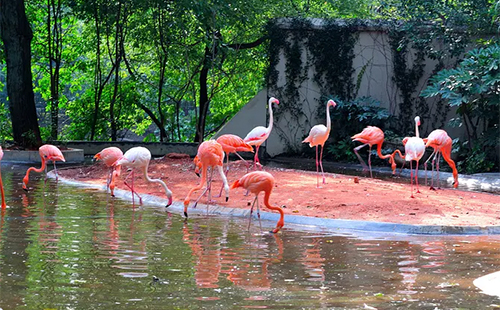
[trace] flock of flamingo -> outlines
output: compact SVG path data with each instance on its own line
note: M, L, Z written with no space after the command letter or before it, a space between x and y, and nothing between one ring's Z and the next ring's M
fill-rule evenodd
M277 211L281 214L273 233L277 233L284 225L284 213L282 208L274 206L270 203L270 196L276 180L271 173L263 171L258 156L259 148L267 139L272 131L273 123L273 104L279 105L279 99L272 97L268 101L269 117L269 127L258 126L251 130L244 139L232 134L222 135L215 140L204 141L200 144L194 160L196 174L201 170L201 179L200 184L192 188L184 199L184 216L188 217L187 211L192 193L203 188L206 181L205 190L195 202L194 207L208 190L208 199L211 200L211 183L212 175L208 176L208 168L218 171L223 183L219 196L225 191L225 200L229 200L229 190L241 187L255 195L251 209L252 213L255 203L259 214L258 194L264 191L264 204L268 209ZM381 151L384 140L384 133L380 128L373 126L368 126L361 132L350 138L363 144L353 149L365 171L368 169L372 178L371 157L371 149L373 145L377 145L377 155L383 159L388 159L394 174L396 169L395 154L410 162L411 195L413 199L413 179L416 184L416 193L420 192L418 188L418 161L423 157L426 147L433 147L433 152L425 164L432 159L432 173L436 164L437 176L439 185L439 161L441 154L453 170L454 181L453 185L456 189L458 185L458 175L455 164L451 158L452 140L444 130L438 129L431 132L427 138L423 139L419 136L420 117L416 116L415 121L415 137L405 137L402 142L405 149L404 156L398 148L391 154L383 155ZM147 148L138 146L130 149L124 153L118 147L107 147L94 156L94 160L101 160L109 169L106 187L114 196L115 180L121 173L122 165L130 170L123 183L131 190L133 202L135 194L139 199L139 203L142 204L142 198L134 189L134 173L136 169L142 172L147 182L160 184L164 188L168 201L167 207L172 204L172 193L164 182L160 179L151 179L148 175L148 168L151 158L151 153ZM312 147L316 147L316 165L317 187L320 187L319 178L321 169L322 183L326 184L322 161L324 145L329 136L331 127L330 107L335 107L336 103L332 100L328 100L326 107L326 126L321 124L312 127L307 138L302 141ZM45 144L39 148L42 166L39 168L29 167L23 180L23 189L27 190L30 171L47 172L47 162L52 161L54 165L54 172L57 181L56 161L65 161L63 154L56 146ZM229 170L229 153L237 155L247 166L247 173L229 186L226 176ZM248 172L250 167L238 152L253 152L255 147L255 153L252 172ZM366 145L369 145L368 168L358 152ZM0 174L0 185L2 200L2 210L6 207L3 187ZM412 161L417 161L414 175ZM0 146L0 161L4 155ZM222 169L227 156L226 170ZM431 189L434 189L434 181L432 177ZM321 151L318 157L318 151L320 145ZM130 185L127 181L131 177Z

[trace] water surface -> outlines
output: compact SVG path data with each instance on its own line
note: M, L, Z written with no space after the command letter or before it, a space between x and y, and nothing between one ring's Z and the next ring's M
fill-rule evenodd
M458 236L454 237L386 235L352 232L334 232L289 225L279 234L273 235L265 232L276 223L263 222L264 232L260 231L258 222L253 221L248 231L248 219L195 215L186 222L180 214L173 214L161 207L133 207L130 202L110 197L105 193L90 189L82 189L49 180L45 184L42 174L33 174L29 184L32 189L26 193L21 188L21 180L26 167L3 165L2 170L9 208L0 215L0 309L264 309L362 309L368 306L380 309L483 309L500 302L497 298L482 294L472 283L475 278L500 269L500 236Z

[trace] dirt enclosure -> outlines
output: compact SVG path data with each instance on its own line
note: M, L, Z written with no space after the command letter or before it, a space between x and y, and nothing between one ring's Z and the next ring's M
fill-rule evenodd
M410 198L410 179L405 183L336 174L327 174L327 183L320 188L316 188L316 172L266 167L262 168L275 176L276 184L270 199L272 204L278 206L284 205L285 214L294 214L324 218L362 220L398 223L436 225L468 225L481 226L500 225L500 196L486 193L470 192L453 189L430 190L421 180L420 193L415 194L415 198ZM172 191L174 201L183 201L188 191L201 181L195 174L192 159L180 156L165 157L151 161L148 171L151 178L161 178ZM96 163L90 166L68 168L59 170L61 176L79 181L100 184L105 184L108 170L102 163ZM250 208L254 195L244 196L245 191L240 188L230 192L230 197L227 203L224 198L213 198L218 205L236 208ZM136 173L135 187L138 192L165 197L163 189L159 184L148 184L140 173ZM231 183L246 173L246 167L242 161L232 161L227 180ZM213 195L218 195L222 182L217 173L214 178L212 189ZM123 181L127 173L123 171L116 184L117 188L128 190ZM201 190L191 196L192 201L201 194ZM199 203L206 203L208 198L204 197Z

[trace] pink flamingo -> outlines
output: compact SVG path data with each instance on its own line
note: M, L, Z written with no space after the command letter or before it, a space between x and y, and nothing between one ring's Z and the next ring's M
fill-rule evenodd
M437 169L437 183L439 188L439 167L440 153L452 169L453 173L454 181L453 185L456 189L458 186L458 174L455 163L451 158L452 143L452 139L448 135L446 131L439 129L435 129L437 130L432 131L427 138L423 139L426 147L431 147L434 149L431 155L424 164L425 164L425 169L427 169L427 162L432 158L432 172L431 189L434 189L433 185L434 175L433 176L434 168L434 164L437 156L436 171Z
M140 200L140 204L142 204L142 198L134 189L134 171L136 168L141 170L147 182L154 183L159 183L163 187L168 198L168 203L166 207L170 206L172 203L172 193L164 182L160 179L151 179L148 174L148 169L149 163L151 159L151 153L147 148L143 147L134 147L125 152L125 153L117 162L116 160L115 166L122 166L128 167L133 169L127 176L124 181L125 185L131 190L133 203L134 205L134 193L138 196ZM132 182L131 186L128 185L127 180L130 176L132 174Z
M115 178L119 176L121 172L121 167L114 164L123 156L123 152L119 148L115 147L109 147L104 149L100 152L94 156L95 161L102 160L107 167L109 167L109 175L107 176L106 189L110 188L111 196L114 196Z
M194 207L201 197L205 194L207 190L210 190L211 184L211 179L207 180L207 173L208 167L217 168L218 170L223 182L226 195L226 202L229 198L229 186L223 170L224 152L221 145L216 140L209 140L200 144L197 154L194 160L197 172L201 167L202 173L200 184L189 191L184 201L184 214L187 219L187 211L190 201L190 197L193 192L201 189L206 180L207 182L207 186L195 203ZM210 199L210 193L209 195L209 201Z
M244 142L242 138L236 135L230 134L220 135L216 140L222 147L222 148L225 153L227 158L226 168L225 172L226 178L229 171L229 154L234 153L244 162L247 168L247 172L248 174L249 167L248 163L237 153L240 152L253 152L253 147L245 142ZM221 196L223 187L222 186L219 194L219 198Z
M415 180L417 189L416 193L420 193L418 186L418 169L419 161L422 157L425 151L425 144L422 138L419 137L419 133L418 126L420 126L420 120L419 116L415 116L415 120L416 136L412 137L406 137L402 140L405 147L405 161L410 161L411 181L411 198L414 198L413 193L413 176L412 161L414 160L416 161L416 165ZM400 150L396 150L400 153L401 156Z
M325 177L322 165L322 156L325 142L328 139L331 127L331 122L329 110L329 107L335 107L336 103L332 100L328 100L326 107L326 121L327 125L325 126L321 124L313 126L311 129L308 137L301 142L304 143L309 143L310 148L316 146L316 159L317 181L317 187L319 188L319 174L318 163L321 168L321 171L323 179L323 184L327 184L326 183ZM318 148L321 144L321 152L319 162L318 159Z
M259 159L258 157L259 149L262 143L266 141L270 134L273 126L273 115L272 104L275 103L279 106L279 100L273 97L271 97L268 102L269 116L269 127L258 126L254 128L248 133L244 139L244 143L245 142L250 145L255 145L256 149L254 159L254 171L257 165L260 165Z
M35 171L35 172L39 173L45 170L45 173L47 173L47 169L46 162L51 161L53 162L55 175L57 181L58 177L56 167L56 161L60 161L65 162L65 159L60 149L53 145L46 144L39 147L39 152L41 159L42 166L38 169L34 167L30 167L27 171L25 176L23 179L23 189L27 191L27 186L29 179L29 175L31 171ZM47 177L44 179L47 180Z
M4 193L3 182L1 176L1 169L0 172L0 186L1 200L1 209L4 210L6 209L5 195ZM0 162L2 159L4 154L1 145L0 148Z
M377 153L380 158L383 159L389 158L389 161L392 165L393 161L393 158L391 154L383 155L381 151L384 140L384 132L379 128L375 126L368 126L362 130L362 132L355 135L351 137L352 141L358 141L364 144L354 148L354 152L360 161L364 169L366 169L366 165L361 157L358 152L360 149L367 145L369 146L368 165L369 165L370 177L373 178L372 174L371 161L371 149L373 145L377 145Z
M282 208L273 206L269 203L269 199L272 191L274 187L275 181L274 177L270 173L263 171L254 171L246 174L232 184L231 189L242 187L255 194L255 198L251 208L251 214L252 214L254 205L257 201L257 210L259 210L258 199L258 194L262 191L264 191L264 204L268 209L278 211L280 214L280 218L277 223L276 228L270 232L277 233L284 225L284 213ZM260 213L259 218L260 220Z

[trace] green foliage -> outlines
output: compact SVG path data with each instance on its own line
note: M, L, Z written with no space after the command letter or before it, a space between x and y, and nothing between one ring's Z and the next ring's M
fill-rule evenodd
M458 115L450 124L456 126L465 126L467 135L466 139L462 144L462 148L468 151L461 153L463 165L468 173L482 171L500 166L495 150L499 143L500 129L500 45L497 41L488 45L469 51L461 62L454 68L441 70L432 77L429 86L420 93L424 97L431 97L438 96L447 101L451 107L455 107Z
M6 109L4 104L2 102L0 105L0 142L3 146L5 140L13 140L12 127L10 116L8 109Z

